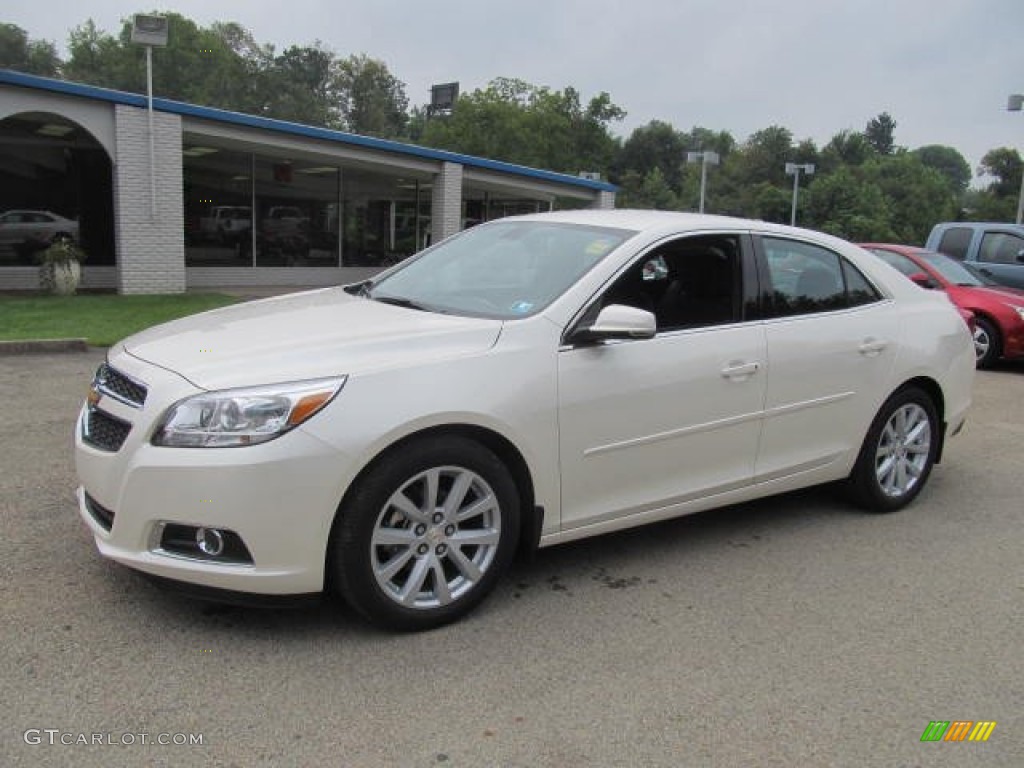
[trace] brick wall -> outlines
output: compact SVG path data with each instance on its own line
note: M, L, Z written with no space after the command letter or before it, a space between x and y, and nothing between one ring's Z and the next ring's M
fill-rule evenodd
M121 293L176 293L185 291L185 279L181 118L176 115L157 112L153 114L156 191L155 212L151 210L151 197L148 116L146 110L117 104L115 114L117 153L114 166L115 235L119 270L118 288Z
M594 209L610 210L615 208L615 193L608 191L599 191L593 202L587 207Z
M462 226L462 188L463 166L449 162L444 162L440 172L435 178L432 195L431 243L435 243L461 230Z

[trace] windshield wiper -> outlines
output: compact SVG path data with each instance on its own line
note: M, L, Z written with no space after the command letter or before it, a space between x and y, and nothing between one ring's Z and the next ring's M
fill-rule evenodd
M365 295L375 301L402 307L423 311L434 312L434 308L405 297L387 295L373 296L368 290Z

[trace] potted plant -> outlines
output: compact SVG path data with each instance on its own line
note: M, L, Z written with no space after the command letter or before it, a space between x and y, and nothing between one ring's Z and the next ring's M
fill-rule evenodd
M39 263L40 284L42 289L47 292L60 295L71 295L76 292L81 276L80 264L87 258L85 251L70 238L58 238L45 248L36 254L36 259Z

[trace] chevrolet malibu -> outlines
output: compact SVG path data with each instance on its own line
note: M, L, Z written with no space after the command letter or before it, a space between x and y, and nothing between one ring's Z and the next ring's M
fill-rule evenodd
M883 262L855 246L820 233L737 219L658 212L588 210L507 218L463 231L366 282L237 305L151 328L114 346L95 376L75 430L80 513L102 555L162 580L215 598L246 599L335 591L370 621L394 629L426 629L454 620L480 603L518 552L828 482L840 481L856 503L877 513L900 509L921 493L948 437L961 430L970 401L975 351L966 326L946 297L921 290Z

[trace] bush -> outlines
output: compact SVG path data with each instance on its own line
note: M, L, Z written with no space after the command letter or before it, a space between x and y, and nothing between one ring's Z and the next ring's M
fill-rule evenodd
M58 238L45 248L37 252L34 257L39 264L66 264L73 261L81 263L86 260L87 254L79 245L69 238Z

